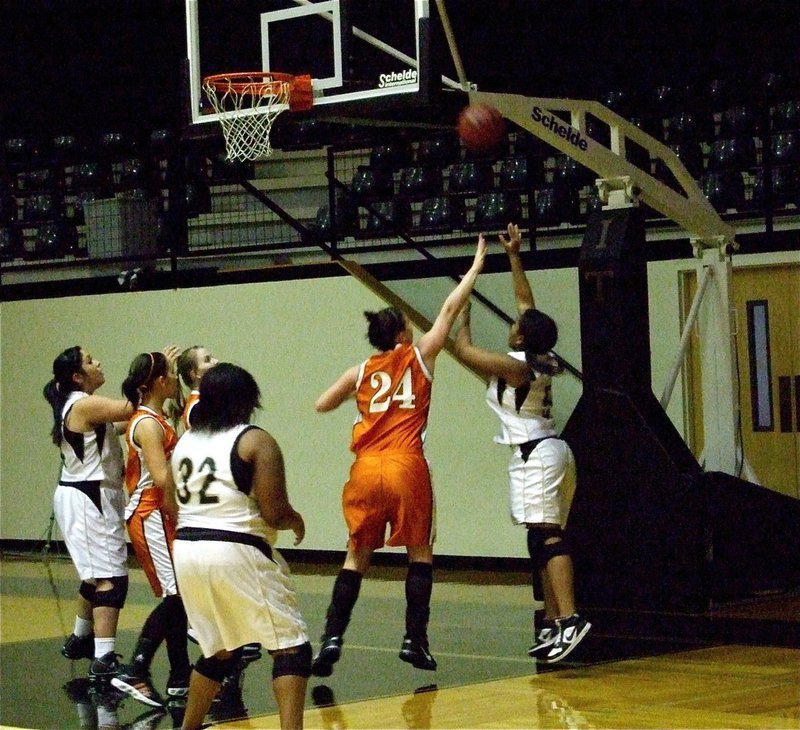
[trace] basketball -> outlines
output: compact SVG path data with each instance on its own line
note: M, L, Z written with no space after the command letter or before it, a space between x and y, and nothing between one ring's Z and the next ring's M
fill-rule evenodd
M496 108L484 103L477 103L466 106L459 114L457 127L458 133L465 146L472 151L480 152L489 150L499 144L506 131L506 123L504 118Z

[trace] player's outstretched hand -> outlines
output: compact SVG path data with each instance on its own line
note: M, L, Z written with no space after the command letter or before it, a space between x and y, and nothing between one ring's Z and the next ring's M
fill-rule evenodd
M487 248L485 238L483 233L480 233L478 239L477 248L471 269L479 274L482 270L484 265Z
M499 235L499 239L507 254L511 255L515 255L519 253L521 245L521 238L518 225L510 222L507 227L508 239L502 234Z
M303 518L301 514L295 511L290 528L295 534L294 544L295 546L300 544L304 538L305 534L305 526Z
M172 345L173 346L167 346L163 348L162 352L165 356L170 366L174 365L182 351L180 347Z

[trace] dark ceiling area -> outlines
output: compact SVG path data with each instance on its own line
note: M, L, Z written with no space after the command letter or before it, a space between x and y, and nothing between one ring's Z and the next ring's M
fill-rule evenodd
M448 14L468 79L483 89L540 96L565 96L602 99L602 94L619 88L646 105L648 93L660 84L696 90L711 79L724 77L733 93L744 101L758 93L764 76L773 71L796 89L800 62L800 3L793 0L624 0L614 3L604 0L448 0ZM184 0L6 0L0 4L0 62L3 68L4 98L0 110L0 136L82 133L105 129L136 130L178 126L181 122L182 63L185 53ZM357 0L389 4L392 0Z

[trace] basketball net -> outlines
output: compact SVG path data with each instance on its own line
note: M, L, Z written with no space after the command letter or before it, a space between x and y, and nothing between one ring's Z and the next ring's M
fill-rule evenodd
M285 109L300 110L311 108L312 103L311 76L296 76L273 72L236 72L211 76L204 78L203 89L210 103L219 117L227 150L227 161L245 161L261 159L272 154L270 131L275 120Z

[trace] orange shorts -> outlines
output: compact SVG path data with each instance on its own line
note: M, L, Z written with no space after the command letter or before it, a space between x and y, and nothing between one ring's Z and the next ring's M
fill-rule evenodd
M354 549L377 549L385 545L419 547L433 544L435 537L435 502L428 462L422 454L403 452L377 452L358 456L350 469L350 477L344 487L342 500L344 516L348 527L350 547ZM387 523L391 529L389 537L385 537Z

